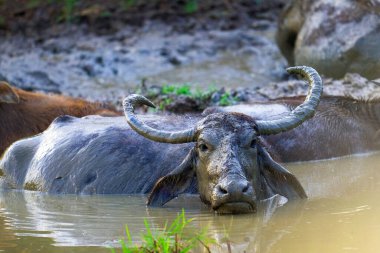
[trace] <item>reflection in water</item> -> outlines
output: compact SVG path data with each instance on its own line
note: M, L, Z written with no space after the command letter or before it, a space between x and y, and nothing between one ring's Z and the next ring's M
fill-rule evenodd
M146 217L156 229L162 228L166 220L173 220L181 208L185 208L188 218L196 218L193 224L193 229L200 229L206 227L221 246L213 247L212 252L226 252L228 239L234 252L339 252L378 252L380 245L378 238L380 231L380 202L378 198L380 191L380 154L369 155L317 162L290 164L286 166L300 179L310 198L305 201L293 201L284 205L284 198L276 197L264 202L256 215L233 215L219 216L212 213L199 200L197 196L184 196L173 201L163 208L145 208L145 196L103 195L88 196L66 195L51 195L34 192L12 191L0 191L0 252L110 252L104 246L118 246L117 240L124 237L124 224L128 224L136 243L139 239L139 235L144 229L143 221Z
M4 217L0 216L0 249L10 248L14 248L17 247L16 241L17 239L13 231L5 229L7 224Z

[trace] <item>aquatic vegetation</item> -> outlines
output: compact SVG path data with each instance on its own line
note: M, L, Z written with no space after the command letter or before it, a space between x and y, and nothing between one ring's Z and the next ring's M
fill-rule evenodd
M160 230L154 230L147 220L144 220L144 223L146 231L141 237L142 245L137 245L133 243L128 226L126 226L126 240L120 240L119 242L121 246L121 252L125 253L144 252L158 252L167 253L172 252L179 253L194 252L191 250L202 248L206 249L206 252L211 252L209 246L215 244L216 244L215 240L209 237L206 229L201 230L200 232L190 233L185 232L185 228L188 228L188 225L195 219L187 219L185 216L185 212L182 208L182 212L178 214L175 220L170 224L166 223L162 231ZM112 253L118 252L114 248L110 248Z

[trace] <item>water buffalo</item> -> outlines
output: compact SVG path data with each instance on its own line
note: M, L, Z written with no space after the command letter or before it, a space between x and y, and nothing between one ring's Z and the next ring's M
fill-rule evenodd
M112 106L100 103L94 103L79 99L56 95L52 96L25 91L11 86L5 82L0 82L0 156L8 146L17 140L37 134L45 130L55 118L61 115L70 115L79 117L92 114L98 114L112 116L121 115Z
M261 137L267 150L277 162L293 162L325 159L380 150L380 99L371 99L369 100L338 96L322 96L316 112L313 118L305 122L297 128L275 135L265 136ZM218 112L240 112L248 115L256 119L267 118L276 118L280 117L299 105L305 100L305 96L290 97L278 98L266 103L245 104L233 106L208 108L204 113L205 115Z
M273 160L265 148L264 141L261 135L270 135L288 131L298 126L313 116L322 92L322 82L317 72L310 67L296 67L287 69L291 73L299 73L307 79L311 88L305 102L279 119L257 120L245 114L225 112L211 114L203 118L199 116L189 117L146 115L141 117L145 123L139 120L133 112L135 106L143 104L153 106L150 101L140 95L131 95L124 100L124 110L129 126L125 123L125 119L94 116L79 118L64 116L58 117L43 134L16 142L5 153L0 165L3 187L20 188L43 191L54 193L149 193L148 205L161 206L183 192L199 193L203 202L219 213L243 213L255 211L257 202L275 194L283 195L289 199L306 197L304 190L296 178L284 168Z

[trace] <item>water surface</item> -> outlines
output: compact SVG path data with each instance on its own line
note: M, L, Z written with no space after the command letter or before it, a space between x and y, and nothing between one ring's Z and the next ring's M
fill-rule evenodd
M0 191L0 252L18 253L23 252L111 252L106 246L118 246L118 239L125 237L124 225L128 224L135 242L139 243L139 234L144 231L143 219L147 219L156 229L162 229L166 220L172 220L184 207L188 218L195 218L191 228L198 230L207 226L210 236L214 237L221 246L213 247L212 252L226 252L227 248L226 240L230 241L233 252L321 252L327 253L348 252L378 252L380 248L380 198L380 153L318 162L290 164L286 165L300 180L310 198L305 201L295 201L282 205L284 198L276 197L264 203L257 214L251 215L218 216L212 213L200 201L197 196L183 196L162 208L145 208L146 196L104 195L85 196L69 195L52 195L35 192L19 191Z

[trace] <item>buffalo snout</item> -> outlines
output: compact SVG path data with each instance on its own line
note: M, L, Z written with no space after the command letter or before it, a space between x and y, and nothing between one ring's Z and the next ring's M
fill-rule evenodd
M227 177L222 180L214 187L212 199L212 208L217 212L222 214L226 213L245 213L256 212L256 205L255 201L256 197L252 184L246 179L239 176L234 176L232 177Z

